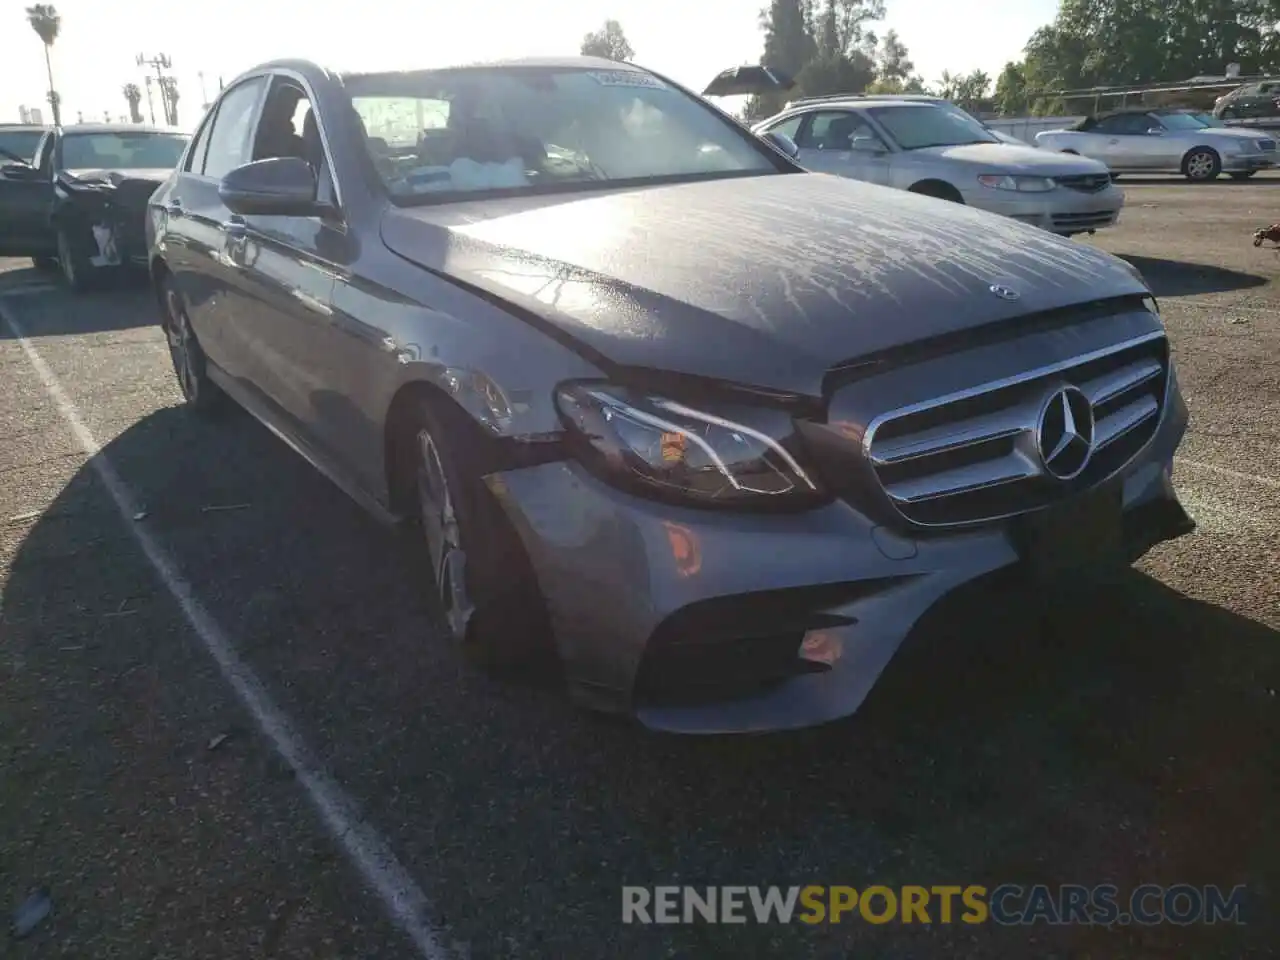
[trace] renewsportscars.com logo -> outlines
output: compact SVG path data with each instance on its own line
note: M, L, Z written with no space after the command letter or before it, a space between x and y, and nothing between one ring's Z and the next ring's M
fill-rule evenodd
M872 924L995 923L1001 925L1124 925L1244 923L1239 917L1245 889L1242 884L1225 893L1219 886L1168 885L1140 885L1124 896L1116 885L1002 885L990 889L979 885L890 886L874 885L860 889L850 886L736 886L704 887L680 886L622 887L622 922L629 924L755 923L764 924L865 922Z

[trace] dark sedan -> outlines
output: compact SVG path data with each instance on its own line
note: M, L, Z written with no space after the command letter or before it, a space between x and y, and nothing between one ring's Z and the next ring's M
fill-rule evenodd
M0 172L0 256L31 256L39 266L59 267L69 287L77 292L88 288L106 272L129 265L146 265L145 214L147 199L173 170L186 147L190 136L177 130L126 124L86 124L47 130L30 162L10 154Z
M854 712L918 618L955 588L1008 566L1057 593L1191 528L1171 483L1172 460L1187 420L1158 306L1137 271L1109 254L973 208L799 169L784 138L767 144L676 83L631 65L576 57L412 72L339 75L300 61L264 64L225 88L175 173L150 201L151 271L185 404L201 413L234 399L376 515L419 531L441 620L460 649L499 670L558 664L575 699L595 709L633 714L653 728L700 732L795 728Z

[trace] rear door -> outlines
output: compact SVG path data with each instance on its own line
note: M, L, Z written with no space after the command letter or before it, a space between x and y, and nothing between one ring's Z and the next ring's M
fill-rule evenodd
M50 218L54 195L52 175L53 133L46 133L35 153L33 167L14 176L0 175L0 254L11 256L52 256L57 250L51 227ZM0 164L14 162L6 158L1 158Z
M249 160L252 134L267 81L263 75L247 79L224 91L205 119L176 178L153 198L153 214L163 218L162 231L166 238L166 259L184 296L195 333L210 360L232 377L243 378L249 374L246 352L237 319L245 310L243 267L236 255L239 240L234 234L232 215L217 195L220 177Z

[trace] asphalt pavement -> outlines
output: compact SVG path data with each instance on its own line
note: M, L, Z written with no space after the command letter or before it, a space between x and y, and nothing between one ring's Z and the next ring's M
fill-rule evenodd
M1174 477L1199 530L1159 549L1088 605L1048 606L1000 584L958 599L920 626L857 716L813 731L746 738L676 739L576 711L558 689L491 680L466 665L440 636L416 555L244 413L202 423L184 413L148 292L128 287L75 298L21 261L1 261L0 441L0 904L16 908L33 889L47 889L54 909L27 939L1 941L3 957L455 958L1269 956L1280 933L1280 463L1280 253L1252 247L1251 231L1280 218L1280 175L1243 183L1128 182L1121 226L1088 240L1134 261L1160 296L1193 420ZM1245 926L999 927L994 925L638 926L621 924L621 885L1004 883L1246 884Z

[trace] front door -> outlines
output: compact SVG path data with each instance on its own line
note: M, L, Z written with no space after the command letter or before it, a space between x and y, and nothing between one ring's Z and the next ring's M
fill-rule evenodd
M13 256L50 256L56 254L56 244L51 227L50 218L54 197L52 166L53 134L46 134L36 155L34 166L25 168L6 158L0 158L0 163L13 165L12 174L0 174L0 255Z
M806 169L884 185L889 184L890 154L887 147L866 120L854 111L827 110L813 112L806 115L794 138L800 150L797 159Z

